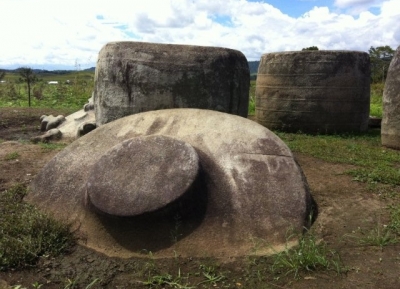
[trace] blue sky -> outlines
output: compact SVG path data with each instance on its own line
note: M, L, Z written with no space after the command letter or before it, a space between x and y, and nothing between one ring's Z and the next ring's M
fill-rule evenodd
M395 49L400 45L400 0L111 0L0 0L0 25L1 29L0 68L16 68L22 66L49 69L68 69L94 67L101 47L110 41L137 41L225 47L242 51L249 60L259 60L263 53L294 50L300 50L305 47L317 46L321 49L334 50L352 50L367 51L371 47L388 45Z
M292 17L299 17L311 10L315 6L326 6L330 7L330 9L334 8L332 3L335 1L321 0L276 0L262 1L258 1L254 0L249 2L263 2L268 3L272 5L280 10L284 13Z

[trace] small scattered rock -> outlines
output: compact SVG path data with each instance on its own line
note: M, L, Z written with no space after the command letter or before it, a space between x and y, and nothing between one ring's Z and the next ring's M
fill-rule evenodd
M7 289L11 288L5 280L0 279L0 289Z
M52 116L54 115L45 116L47 115L42 115L40 118L41 122L41 126L40 128L43 133L43 131L47 131L49 130L57 127L67 119L62 115L58 115L57 117Z
M371 116L369 117L368 126L370 128L380 128L381 126L381 124L382 118L380 118Z
M47 142L53 140L57 140L61 139L62 135L61 131L59 129L55 128L48 130L45 134L31 138L31 142L35 143L42 142Z
M88 99L88 103L84 105L83 110L84 108L85 113L86 112L90 110L94 110L93 94L92 93L92 97Z
M78 126L77 137L80 137L86 134L95 129L96 129L96 123L94 122L84 122Z

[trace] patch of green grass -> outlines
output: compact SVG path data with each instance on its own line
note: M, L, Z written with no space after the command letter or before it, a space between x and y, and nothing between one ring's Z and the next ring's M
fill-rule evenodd
M370 116L379 117L377 118L382 118L383 111L382 104L371 103L370 106Z
M376 226L370 230L366 230L361 228L359 228L350 235L345 236L346 239L353 239L357 245L366 246L373 246L378 247L382 250L386 246L398 243L398 239L391 228L378 222Z
M389 210L390 218L388 224L384 224L381 220L380 213L377 217L377 221L372 229L364 229L360 227L349 235L345 235L346 238L350 238L355 240L357 245L366 246L373 246L380 247L381 250L386 246L399 243L400 227L400 205L398 204L396 205L392 205L387 208Z
M283 251L272 256L273 260L273 263L271 267L271 273L286 276L292 274L297 280L302 272L303 273L313 271L334 271L338 274L344 273L347 269L342 264L339 254L335 251L328 248L326 243L322 241L317 241L315 236L309 232L300 238L298 246L290 249L287 248ZM289 241L296 236L289 236L288 241Z
M181 276L181 272L179 268L177 276L173 276L167 273L161 274L159 275L149 276L147 281L142 282L142 284L149 286L151 288L165 288L165 286L168 286L168 288L173 288L186 289L197 288L195 287L190 286L187 282L188 277L185 277Z
M370 115L372 116L381 118L382 116L383 109L382 108L382 104L383 88L384 88L382 84L381 83L379 84L375 84L371 85L370 107Z
M82 288L78 283L78 280L71 279L67 278L66 282L65 287L62 288L65 289L73 289ZM99 278L95 278L94 280L85 287L84 287L85 289L89 289L93 287L96 283L100 281L100 279Z
M71 72L73 73L61 74L53 74L39 75L40 80L33 85L31 89L31 107L54 108L67 108L72 109L75 111L81 109L83 106L92 95L93 88L94 72ZM0 107L28 107L28 94L26 84L18 81L19 74L7 73L6 79L6 83L0 85ZM47 82L51 80L59 81L59 84L55 85L49 85ZM70 84L66 84L66 80L70 80Z
M248 111L248 115L255 115L255 97L256 81L252 80L250 83L249 98L249 104Z
M175 258L176 265L178 265L177 274L172 274L165 272L161 269L152 267L148 268L148 272L144 275L148 277L146 281L138 281L142 284L150 287L151 288L179 288L183 289L196 288L211 288L215 287L224 288L232 288L226 282L228 278L223 274L216 269L217 267L212 265L200 264L199 267L200 271L193 271L190 273L183 274L180 267L178 257Z
M313 135L276 132L277 135L289 146L292 151L309 155L323 160L328 162L348 164L358 166L353 169L349 169L346 173L354 177L354 180L369 183L379 183L395 185L400 185L400 152L395 150L387 149L381 146L380 131L372 131L362 134L326 135Z
M388 225L388 229L389 229L395 234L400 237L400 204L395 204L397 205L393 205L389 206L390 219L390 223Z
M42 149L46 151L55 150L61 150L65 148L68 145L64 143L46 143L40 142L39 145Z
M349 175L353 176L353 180L372 184L381 183L385 184L400 185L400 174L399 170L394 168L382 165L377 166L377 167L359 168L347 171Z
M32 287L36 289L38 289L42 287L44 285L40 283L36 281L37 282L32 283Z
M396 244L398 241L396 237L394 236L392 232L387 226L378 225L374 228L366 232L362 231L362 235L359 240L359 244L361 245L368 246L376 246L381 248L382 249L386 246L393 244Z
M38 211L35 207L23 202L22 200L26 193L26 187L22 185L16 185L10 189L0 193L0 221L1 225L0 236L0 270L6 270L12 268L20 268L34 265L40 256L49 255L54 256L66 251L76 242L70 230L69 225L63 224Z
M222 274L216 272L215 267L212 266L200 265L200 269L202 270L202 274L205 279L197 284L198 285L208 283L208 284L212 284L213 286L217 286L217 283L227 278Z
M12 152L8 154L3 158L7 161L11 160L15 160L19 158L20 156L21 155L17 152Z

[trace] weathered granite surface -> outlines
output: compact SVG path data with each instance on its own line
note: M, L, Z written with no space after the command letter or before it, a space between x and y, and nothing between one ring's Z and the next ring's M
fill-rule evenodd
M381 137L382 145L392 148L396 149L400 149L400 45L395 52L393 59L392 59L389 67L384 89L383 98L383 116L381 126Z
M96 122L98 126L128 115L153 110L173 108L195 108L215 110L247 117L249 96L250 75L247 60L243 54L239 51L227 48L153 43L137 42L110 42L100 50L95 73L94 100L94 106L96 114Z
M271 253L272 248L278 251L285 248L288 232L301 234L309 224L314 204L305 178L288 147L273 133L264 127L250 120L238 116L209 110L191 109L170 109L141 113L125 117L101 126L70 144L47 164L31 184L26 200L54 214L56 218L72 222L85 240L84 245L111 256L127 257L140 255L141 250L151 251L155 256L172 257L177 252L182 256L212 256L221 257ZM154 202L153 208L136 204L135 197L146 198L147 193ZM96 194L106 196L100 203L93 201ZM113 160L124 161L119 172ZM123 153L113 159L112 155L122 149ZM169 151L176 145L181 153ZM199 170L196 174L196 159L198 155ZM132 143L132 153L125 147ZM94 189L97 175L100 184ZM175 184L176 180L184 182L184 184ZM149 140L149 149L144 148ZM161 145L153 143L161 140ZM140 187L134 187L137 181ZM133 153L137 145L138 151Z

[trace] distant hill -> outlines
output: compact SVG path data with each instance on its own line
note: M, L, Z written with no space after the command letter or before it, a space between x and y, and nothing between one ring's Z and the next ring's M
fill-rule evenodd
M84 69L83 71L93 71L94 72L95 71L95 67L91 67L91 68Z
M258 71L259 63L259 61L250 61L248 62L250 73L250 80L256 80Z
M34 73L42 75L50 74L54 75L55 74L60 74L58 75L73 73L77 71L75 70L51 70L37 69L33 69ZM18 73L18 69L0 69L0 71L3 71L7 73ZM90 72L95 71L95 67L90 67L92 68L89 68L81 70L79 71L86 71Z
M51 70L37 69L33 69L34 73L42 75L50 74L53 75L55 74L60 75L76 72L76 70ZM250 61L248 62L250 71L250 75L256 75L258 71L259 61ZM18 69L0 69L0 71L3 71L7 73L18 73ZM89 72L93 72L95 71L95 67L91 67L86 69L80 70L82 71Z
M258 71L259 61L249 61L248 64L249 64L250 74L257 74Z

